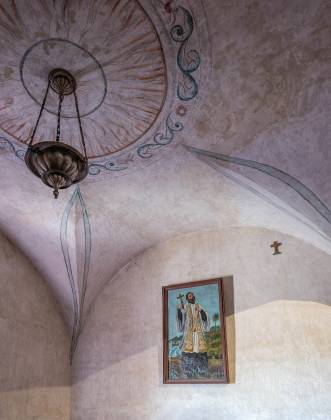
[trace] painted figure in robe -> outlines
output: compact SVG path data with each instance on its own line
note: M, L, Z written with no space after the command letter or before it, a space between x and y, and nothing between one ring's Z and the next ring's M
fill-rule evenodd
M196 302L195 296L191 291L186 294L186 303L181 302L181 304L177 306L176 324L178 332L183 334L181 345L180 344L182 355L182 370L186 378L206 377L208 374L208 368L207 345L205 333L209 328L209 317L207 311L202 308L200 304Z

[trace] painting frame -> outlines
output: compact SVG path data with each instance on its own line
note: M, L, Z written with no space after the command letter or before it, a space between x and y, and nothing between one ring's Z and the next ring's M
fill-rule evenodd
M163 384L229 384L228 356L227 353L226 332L225 315L224 292L224 283L223 278L217 278L213 279L210 279L174 284L162 287L162 300L163 322ZM174 379L169 377L169 292L178 289L193 289L197 287L210 285L214 284L218 286L218 292L219 322L218 330L221 338L220 355L223 361L223 377L218 379L212 378L182 378Z

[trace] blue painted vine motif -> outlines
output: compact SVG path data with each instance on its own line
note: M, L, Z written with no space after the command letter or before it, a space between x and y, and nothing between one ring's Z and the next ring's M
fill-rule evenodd
M183 24L177 24L172 27L170 32L172 40L181 44L177 54L177 64L182 73L182 81L179 82L177 88L177 95L180 100L185 101L189 101L196 97L198 93L198 84L192 75L200 66L201 60L199 53L195 50L190 50L188 44L194 29L194 21L191 13L186 9L180 6L175 11L181 10L183 12L184 20Z
M137 149L137 154L142 158L150 158L155 150L159 148L167 145L172 142L174 137L175 133L180 131L184 128L182 124L178 122L174 122L171 117L171 115L169 115L166 120L166 126L165 133L159 132L154 136L154 142L142 145Z
M122 166L119 164L113 161L107 161L103 163L93 163L89 165L89 175L95 176L100 174L101 170L112 171L116 172L117 171L121 171L127 169L127 166Z
M15 147L12 142L11 142L6 138L2 136L0 136L0 150L2 150L10 152L14 154L15 154L15 156L22 160L24 160L24 158L26 150L22 149L19 149L15 148Z

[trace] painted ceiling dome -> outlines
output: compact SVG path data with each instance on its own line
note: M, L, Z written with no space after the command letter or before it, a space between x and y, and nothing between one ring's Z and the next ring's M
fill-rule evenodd
M74 76L77 82L77 92L88 156L91 162L90 175L98 175L102 172L113 171L119 172L130 167L140 167L143 163L147 163L156 152L173 142L175 135L182 130L184 121L188 121L188 110L195 102L198 93L201 62L197 32L190 9L182 6L174 7L168 2L159 2L158 7L147 1L130 0L126 1L90 2L83 8L78 0L67 3L31 2L22 6L11 3L6 4L6 20L1 27L0 51L2 55L0 66L0 128L16 149L23 148L22 155L29 140L46 90L48 74L53 68L64 68ZM62 106L62 140L79 149L79 134L77 125L73 121L76 115L73 97L66 97ZM36 141L50 141L54 136L54 128L57 109L57 97L52 91L47 100L44 114L39 126ZM208 53L204 62L208 63Z
M122 3L114 0L109 2L88 2L88 7L80 7L77 1L71 2L62 8L43 2L31 2L18 10L12 5L5 9L8 15L7 24L1 26L0 50L2 51L0 93L0 129L15 141L25 145L28 141L43 98L47 83L47 74L54 68L64 68L71 72L77 81L77 91L87 145L87 151L90 158L103 157L122 151L142 140L157 121L164 106L168 92L168 78L164 50L159 34L161 27L157 29L147 13L137 0L130 0ZM46 141L52 139L55 114L57 110L56 96L52 94L46 104L47 112L41 121L36 141ZM63 140L75 146L72 139L79 138L76 125L70 120L75 116L73 98L66 98L63 104ZM37 14L38 18L33 25L29 24Z

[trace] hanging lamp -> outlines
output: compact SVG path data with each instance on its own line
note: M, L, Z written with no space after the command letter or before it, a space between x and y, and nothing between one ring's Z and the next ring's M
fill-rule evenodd
M73 184L78 183L86 177L88 172L88 161L84 137L79 110L76 89L76 80L68 71L58 68L51 71L48 76L48 84L38 117L25 156L25 160L27 167L47 185L53 189L54 198L58 198L60 189L64 189L69 187ZM61 113L64 97L74 95L74 99L81 140L83 150L83 154L70 145L60 141L61 127ZM33 144L33 142L46 102L50 87L58 96L58 103L57 122L55 140L49 141L44 141Z

